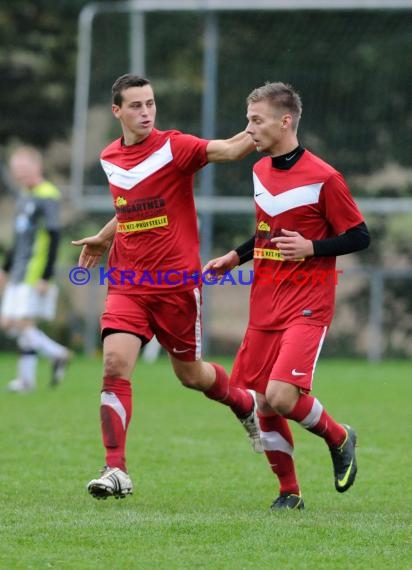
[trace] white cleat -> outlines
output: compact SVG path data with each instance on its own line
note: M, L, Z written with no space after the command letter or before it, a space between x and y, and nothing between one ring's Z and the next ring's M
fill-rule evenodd
M260 437L260 428L257 413L256 393L252 390L248 390L253 397L254 405L253 409L247 417L240 419L240 421L246 430L251 444L254 452L259 453L263 453L264 451L263 444Z
M132 494L133 489L133 485L131 480L127 473L117 468L112 468L105 466L101 472L101 477L90 481L87 486L87 489L90 494L97 499L105 499L108 497L115 497L116 499L123 498L127 495Z
M29 384L23 380L22 380L18 378L13 380L12 380L8 383L7 388L8 392L19 393L26 393L31 391L34 390L35 386Z

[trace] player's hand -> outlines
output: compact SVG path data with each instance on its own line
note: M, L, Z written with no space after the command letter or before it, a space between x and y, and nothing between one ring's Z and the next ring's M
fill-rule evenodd
M285 260L301 260L314 254L313 245L312 241L305 239L299 232L282 229L281 231L282 235L272 238L271 242L276 244L282 255Z
M204 275L208 271L213 273L217 278L221 278L225 273L230 271L239 264L240 259L236 251L232 250L223 256L213 259L207 262L202 271Z
M102 239L100 236L96 235L77 240L73 240L71 243L76 246L83 246L78 261L79 266L89 269L97 266L101 258L110 246L112 241Z

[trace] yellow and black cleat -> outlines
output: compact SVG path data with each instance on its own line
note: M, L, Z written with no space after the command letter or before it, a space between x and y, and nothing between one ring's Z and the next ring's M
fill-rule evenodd
M335 482L335 487L338 492L342 493L349 489L353 484L355 480L357 471L357 465L355 452L355 448L357 439L355 431L349 425L343 425L347 433L347 436L343 444L337 447L330 447L330 451L333 463Z

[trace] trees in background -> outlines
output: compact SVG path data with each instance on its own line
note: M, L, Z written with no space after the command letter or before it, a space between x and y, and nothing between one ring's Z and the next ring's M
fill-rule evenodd
M344 172L356 196L412 196L412 154L411 149L412 107L409 102L412 85L412 11L342 11L327 11L256 11L219 13L218 82L216 137L224 137L245 127L245 97L255 87L267 81L281 80L292 83L301 93L305 106L299 135L302 142ZM76 68L78 15L86 0L15 0L0 5L0 162L15 141L23 141L47 150L57 141L64 141L70 150ZM203 25L203 13L157 12L146 15L146 72L155 85L159 107L158 124L160 128L176 128L201 135ZM90 99L91 109L103 109L90 124L91 140L99 140L87 150L97 157L86 173L86 184L105 184L97 159L101 147L118 132L117 126L108 119L106 132L100 137L102 118L110 116L110 87L115 77L129 70L130 23L127 14L105 14L97 17L94 24ZM372 248L362 256L364 262L387 267L411 267L411 215L385 217L371 216L368 220L373 236ZM215 192L222 195L250 195L250 170L254 156L238 163L216 167ZM216 250L221 252L253 231L251 224L239 215L216 216L214 228ZM412 310L410 287L397 284L388 286L395 303L390 311L399 316ZM368 296L365 291L354 299L360 311ZM68 151L63 169L67 179L69 156ZM404 331L410 334L411 324L405 320Z

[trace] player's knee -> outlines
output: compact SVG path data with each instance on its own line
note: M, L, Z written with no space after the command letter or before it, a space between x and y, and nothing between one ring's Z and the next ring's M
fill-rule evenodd
M111 376L115 377L120 376L124 376L129 366L127 359L122 355L114 351L109 351L104 356L104 376Z
M182 385L188 388L195 389L199 389L200 387L197 377L190 371L184 370L180 370L175 372Z
M7 333L11 332L12 331L16 328L15 323L13 320L6 317L2 317L0 320L0 327Z
M290 390L279 388L281 389L271 388L273 389L268 388L266 395L266 399L272 409L276 412L281 415L286 415L291 412L295 404L293 394Z
M188 388L202 391L210 385L209 375L214 373L213 368L206 366L204 362L197 361L195 362L190 362L180 363L174 362L174 370L177 377L183 385Z
M175 373L182 385L193 390L199 390L203 392L210 387L213 382L214 376L214 370L210 364L199 361L194 362L186 362L180 365L174 366Z

